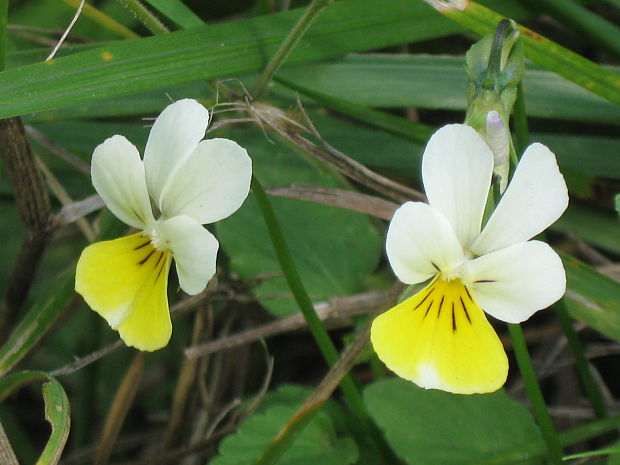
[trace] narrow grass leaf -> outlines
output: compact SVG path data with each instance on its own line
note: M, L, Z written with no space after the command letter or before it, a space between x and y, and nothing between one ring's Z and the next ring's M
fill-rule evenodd
M45 418L50 423L52 430L50 437L41 455L35 465L54 465L58 463L67 440L70 428L70 410L68 398L61 384L54 378L50 377L48 381L44 383L42 389L45 406Z
M337 61L289 66L278 72L278 79L302 93L317 93L365 106L393 108L415 107L429 109L466 110L467 80L463 71L464 61L463 57L416 55L366 54L362 55L351 54ZM563 77L528 62L523 81L528 117L534 117L606 123L615 125L620 124L620 108ZM614 76L620 71L617 67L601 68Z
M47 373L39 371L21 371L0 379L0 401L4 400L11 394L25 385L43 380L42 392L45 408L45 419L51 424L51 433L43 451L36 462L36 465L56 465L60 458L69 434L70 426L70 408L68 399L64 389L58 381Z
M617 254L620 254L620 241L617 240L620 235L620 225L616 214L585 206L578 203L573 203L558 221L553 225L552 229L572 234L595 246Z
M620 58L620 41L617 40L620 35L620 28L573 0L537 0L533 2L529 0L524 4L530 4L543 11L548 13L553 17L557 19L577 33L585 35L584 36L616 56Z
M257 71L263 68L267 58L272 55L302 13L299 9L286 12L162 35L134 41L128 41L46 62L8 70L0 74L0 118L19 115L161 88L202 79L212 79ZM373 0L360 0L353 2L337 2L323 12L288 58L287 63L298 63L329 58L355 51L367 50L450 35L460 29L432 11L425 4L401 0L386 0L379 10Z
M163 15L183 29L189 29L202 26L204 23L200 17L198 16L180 0L146 0L147 3L157 10Z
M28 354L35 345L55 323L69 302L74 296L74 269L72 265L68 270L63 273L54 283L48 295L31 305L25 315L12 332L7 341L0 349L0 376L6 373Z
M567 290L565 298L567 308L572 317L582 321L590 327L615 340L620 342L620 283L602 274L571 256L561 253L567 275Z

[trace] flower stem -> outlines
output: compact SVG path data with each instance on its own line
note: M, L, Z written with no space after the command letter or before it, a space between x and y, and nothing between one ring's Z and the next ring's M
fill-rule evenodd
M565 299L561 299L553 307L562 327L564 333L575 360L577 372L581 381L583 389L595 413L598 418L606 418L608 414L602 395L596 384L591 372L580 340L574 328L566 307Z
M286 59L321 11L335 0L313 0L301 17L281 44L279 48L272 57L263 71L259 79L251 93L254 100L259 100L266 90L269 83L274 75L282 64Z
M527 347L521 326L518 324L508 324L509 329L517 362L526 387L527 393L530 400L538 423L545 441L547 445L548 453L552 463L558 465L563 464L562 459L563 451L554 425L549 413L539 384L537 379Z
M547 445L548 453L551 463L561 465L563 452L559 437L549 413L531 361L521 326L517 324L508 324L518 365L526 387L527 393L534 410L535 415L542 432L543 437ZM513 110L513 120L515 132L515 146L519 159L529 142L529 133L522 82L519 82L517 89L517 96Z
M524 94L522 82L519 82L517 89L517 95L513 109L513 122L515 137L514 136L515 142L514 144L517 157L519 159L529 144L529 132L526 113Z
M252 190L264 218L279 262L286 280L316 342L323 356L331 368L338 361L339 355L326 330L315 311L310 298L304 287L272 206L259 181L253 175L251 184ZM355 414L366 436L371 438L375 445L378 452L384 456L385 462L390 464L399 463L381 436L377 428L368 415L360 392L350 375L346 374L342 379L340 385L347 403Z
M285 275L286 280L317 344L327 362L331 366L336 362L339 356L327 332L322 324L304 287L279 225L273 209L259 181L254 176L251 183L252 191L258 203L266 223L279 261Z

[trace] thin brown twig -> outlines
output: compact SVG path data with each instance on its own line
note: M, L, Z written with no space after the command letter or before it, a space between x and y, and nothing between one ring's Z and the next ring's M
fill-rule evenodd
M121 348L126 347L123 341L120 339L112 343L91 353L59 368L49 373L53 376L63 376L72 374L102 358L104 356ZM172 307L171 312L173 320L181 316L197 305L207 297L206 292L189 297L179 302Z
M212 423L209 427L205 435L207 439L211 437L217 428L225 418L231 412L242 404L241 400L235 397L230 403L226 405L214 419Z
M332 147L330 151L324 150L312 142L297 133L282 132L281 135L290 142L309 154L340 172L349 178L374 191L399 202L425 198L417 191L404 186L376 173Z
M302 328L306 326L305 320L301 314L297 314L257 327L239 333L185 349L185 356L189 358L201 357L205 355L246 344L278 334ZM369 313L378 307L385 297L385 293L375 291L354 296L333 298L327 303L317 304L315 307L318 315L321 320L349 317L355 314Z
M219 439L234 431L235 427L228 427L230 428L220 430L210 438L199 441L188 446L176 449L153 457L149 457L145 459L140 459L133 461L129 461L117 463L116 465L153 465L163 463L171 463L178 464L180 459L192 455L203 453L210 447L214 447Z
M320 186L300 184L294 184L289 186L275 187L269 187L265 189L268 194L275 196L279 196L314 202L326 205L334 206L360 212L379 218L387 220L391 220L394 212L399 205L379 197L360 193L355 191L340 189L328 188Z
M175 444L181 432L182 426L187 422L183 420L188 409L188 405L195 390L194 386L198 369L198 360L194 360L184 359L178 376L173 398L170 416L164 438L164 448L167 449ZM196 312L194 316L194 324L190 343L194 344L201 340L207 330L205 310L201 309Z
M364 165L351 158L328 143L321 135L306 112L298 96L298 107L301 112L310 131L321 143L325 147L328 158L323 158L326 163L332 164L348 177L367 186L388 197L401 202L412 200L427 201L424 194L414 189L396 182L377 173L369 169ZM295 138L304 143L311 143L306 139L297 134ZM326 157L320 152L316 152L315 156Z
M63 225L69 224L78 221L85 216L100 209L105 205L102 199L96 194L79 201L76 201L63 206L63 207L57 216L58 221Z
M90 165L55 142L51 140L44 134L30 125L25 125L25 131L28 137L29 137L48 150L52 153L72 166L77 170L82 173L90 177Z
M108 414L97 450L95 454L94 465L103 465L107 464L122 425L136 394L142 376L144 364L144 352L137 352L134 356L130 365L116 393Z
M73 203L73 199L69 195L60 182L53 173L41 159L40 157L36 157L36 160L39 167L46 180L48 186L63 206L68 205ZM96 235L89 222L85 218L81 217L76 219L76 223L78 227L82 232L89 242L94 242Z
M250 118L235 119L234 122L241 122L249 119L259 126L263 131L267 128L275 132L303 151L336 170L348 178L357 182L388 198L401 202L412 200L424 200L425 196L420 192L414 189L396 182L371 170L362 164L325 142L298 100L298 107L302 114L306 124L303 124L288 116L287 113L277 107L261 102L250 102L248 98L245 102L238 102L238 110L247 112ZM318 139L325 148L321 147L302 136L302 132L308 132ZM215 124L214 127L227 124L228 119Z
M261 339L262 344L261 344L265 354L265 360L267 369L261 387L253 400L242 413L241 420L250 416L253 414L268 391L273 374L274 364L274 357L270 356L268 350L266 343Z

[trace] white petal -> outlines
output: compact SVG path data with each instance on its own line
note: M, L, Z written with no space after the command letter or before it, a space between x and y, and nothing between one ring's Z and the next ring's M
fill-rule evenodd
M451 224L461 244L467 248L479 234L486 201L491 181L493 166L493 154L487 145L474 129L464 124L453 124L441 128L431 137L424 152L422 166L422 176L429 204L441 211Z
M488 313L498 319L511 323L517 323L526 320L535 312L552 304L563 296L566 286L566 277L562 261L549 245L538 240L514 244L507 248L479 257L468 264L468 286L478 304Z
M568 191L563 177L559 170L555 156L547 147L538 143L529 146L523 155L512 179L506 191L479 237L472 246L473 252L478 255L501 249L509 245L528 240L548 227L558 219L567 207L568 203Z
M201 224L212 223L228 216L239 208L249 193L252 170L252 162L246 151L235 142L227 139L213 139L200 142L189 158L176 172L161 197L161 209L165 216L189 215Z
M427 204L416 202L407 202L397 209L389 225L386 242L386 249L388 258L396 276L404 283L413 284L425 281L441 271L447 271L460 264L464 259L463 250L446 218L439 212Z
M94 187L109 209L123 222L138 229L145 229L154 221L147 190L143 163L135 146L124 137L119 135L115 135L96 147L93 154L91 164L91 176Z
M180 287L188 294L195 295L203 291L216 270L216 258L219 245L215 237L195 220L187 216L175 216L157 225L156 230L157 237L160 245L171 251L174 259L179 280Z
M165 108L155 121L149 135L145 149L144 162L146 170L147 184L150 195L159 207L161 194L165 187L167 182L178 166L182 164L191 154L200 140L204 137L209 120L209 114L207 109L195 100L189 99L184 99L175 102Z

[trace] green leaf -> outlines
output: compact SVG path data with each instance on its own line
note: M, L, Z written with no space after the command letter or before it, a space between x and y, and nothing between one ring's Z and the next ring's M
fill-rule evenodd
M156 9L162 14L175 23L183 29L191 29L191 28L203 26L204 22L190 9L180 0L146 0L146 2Z
M567 276L567 291L565 296L568 310L572 316L605 335L620 342L620 283L602 274L571 256L561 253L560 255L563 260Z
M0 117L7 117L68 106L205 79L210 79L258 71L265 66L266 59L272 55L301 15L300 9L287 12L183 31L132 41L128 41L46 62L8 70L0 74ZM336 3L325 9L288 58L287 63L297 63L330 58L350 52L374 49L387 46L445 36L461 30L421 3L404 0L386 0L379 9L373 0L356 0Z
M385 434L388 442L396 453L408 463L419 465L479 465L483 463L504 464L538 464L543 462L538 458L527 456L532 444L540 444L542 440L540 433L528 411L521 405L512 400L502 391L491 394L477 395L456 395L436 390L424 390L407 381L392 378L375 382L366 389L364 397L370 413Z
M289 420L311 391L304 389L285 387L272 394L268 394L262 402L261 409L243 423L235 433L222 441L219 450L220 455L209 463L213 465L239 465L252 464L265 448ZM350 437L339 435L333 420L323 407L316 414L296 440L278 461L278 465L345 465L353 463L358 459L358 448Z
M620 157L609 155L617 152L620 142L617 137L586 136L567 134L558 134L536 133L531 136L532 141L541 142L548 146L556 155L561 169L569 169L580 174L604 178L620 179Z
M144 92L85 103L74 106L38 112L24 117L24 123L29 124L40 122L54 122L58 120L68 120L102 118L119 118L125 116L146 115L150 114L155 115L173 101L189 97L201 100L206 106L207 100L214 101L215 93L203 83L189 83L168 88L164 91L159 90Z
M38 381L43 381L42 392L45 405L45 418L50 423L52 431L44 449L35 465L54 465L58 463L69 433L70 425L70 410L68 398L61 384L54 378L44 372L36 371L22 371L0 379L0 401L5 400L7 396L27 384Z
M0 376L6 373L25 356L55 323L70 300L74 295L74 267L72 266L56 279L48 294L32 305L10 335L7 341L0 349Z
M467 80L463 70L465 60L461 57L401 55L350 55L335 62L291 66L281 70L277 76L295 86L365 106L394 108L409 107L462 110L466 110ZM524 87L528 117L536 117L609 123L617 125L620 120L620 108L597 96L564 78L528 62L523 83ZM618 73L618 68L610 68L609 73Z
M271 198L273 206L305 287L313 300L318 301L341 295L347 295L362 290L361 281L372 272L378 263L382 242L378 232L366 216L350 211L292 199ZM229 218L217 224L218 237L223 247L229 255L232 269L244 279L272 273L280 275L281 271L262 216L251 195L241 209ZM231 131L229 136L243 146L248 148L256 175L265 186L297 183L314 184L329 187L342 187L342 182L335 175L294 153L292 147L270 142L262 132L253 129L252 131ZM279 276L268 279L258 286L255 292L265 306L276 315L282 316L294 313L297 309L284 278Z
M26 385L36 381L45 381L49 379L49 375L47 373L39 371L21 371L4 377L0 378L0 402L4 401L9 396L15 391Z
M314 91L281 78L276 78L277 81L311 98L317 102L331 109L357 120L371 125L398 136L413 140L424 144L430 137L434 131L432 127L421 123L417 123L391 114L386 112L378 111L372 108L366 107L335 97L330 97L322 93Z
M620 253L620 224L616 215L610 212L601 211L594 208L581 205L573 202L558 221L553 225L553 229L573 234L578 237L593 245L615 253Z

